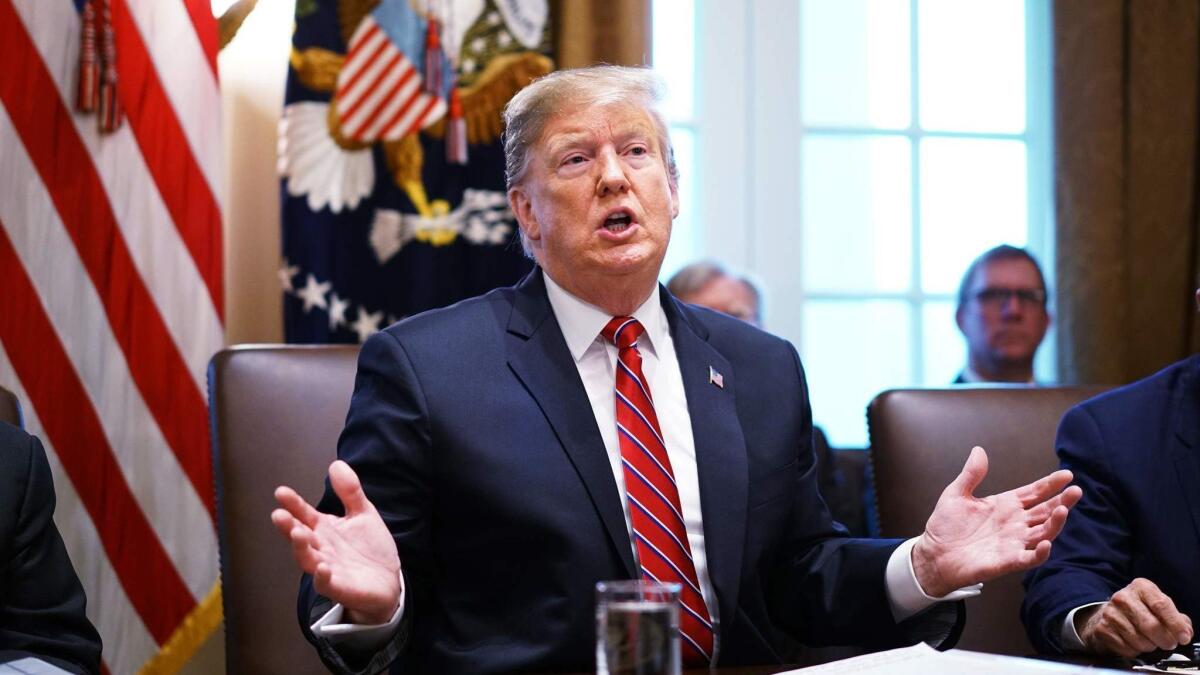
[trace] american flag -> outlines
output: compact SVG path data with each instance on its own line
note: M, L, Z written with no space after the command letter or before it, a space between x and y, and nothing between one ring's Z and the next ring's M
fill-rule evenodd
M111 40L99 58L116 61L117 95L124 117L113 132L101 133L97 115L77 112L83 0L0 0L0 219L0 384L15 391L23 403L27 428L42 439L50 456L58 499L55 518L88 596L88 616L102 635L104 667L110 673L173 672L220 622L220 606L205 381L206 362L223 344L220 103L216 59L219 38L208 0L93 0L96 17L111 16Z
M719 388L723 389L724 385L723 379L723 375L710 366L709 369L709 382Z
M422 77L385 29L372 15L366 15L349 41L346 59L337 81L336 105L343 132L346 137L356 141L397 140L441 119L447 111L443 98L425 93ZM385 2L376 12L391 11Z

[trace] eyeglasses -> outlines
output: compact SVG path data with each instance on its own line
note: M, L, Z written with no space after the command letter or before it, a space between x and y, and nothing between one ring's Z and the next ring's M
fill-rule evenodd
M1021 305L1044 307L1047 300L1047 295L1045 289L1032 289L1026 288L1022 289L1006 288L986 288L975 293L973 297L980 305L990 309L998 309L1006 306L1010 299L1015 297Z

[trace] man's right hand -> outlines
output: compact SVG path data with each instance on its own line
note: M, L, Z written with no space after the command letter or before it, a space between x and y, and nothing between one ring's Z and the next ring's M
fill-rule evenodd
M319 512L291 488L281 485L273 494L281 507L271 513L272 522L291 542L294 557L302 570L312 576L317 592L344 606L348 623L379 624L389 622L400 604L400 562L394 540L378 512L365 495L358 477L348 464L338 459L329 468L330 483L345 509L345 517L339 517Z
M1144 578L1138 578L1113 595L1109 602L1079 611L1074 618L1076 630L1088 651L1130 658L1157 649L1169 650L1192 641L1193 629L1191 619L1178 611L1173 601L1152 582Z

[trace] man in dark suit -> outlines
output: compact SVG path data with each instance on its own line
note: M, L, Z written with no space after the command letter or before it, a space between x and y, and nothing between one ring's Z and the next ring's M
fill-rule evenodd
M988 250L974 260L964 274L957 294L956 322L966 341L969 361L953 383L1034 383L1034 358L1052 319L1047 307L1047 291L1044 277L1037 262L1027 250L1009 245L1000 245Z
M100 673L100 637L85 615L86 597L52 519L55 503L52 477L43 448L36 438L9 424L0 421L0 663L34 657L76 673Z
M1200 615L1200 390L1200 356L1192 356L1148 378L1080 404L1066 413L1059 428L1057 450L1063 467L1072 471L1084 493L1046 564L1027 575L1022 617L1033 645L1045 653L1087 652L1127 657L1191 642L1194 633L1191 618Z
M340 672L375 672L391 663L393 672L473 673L588 670L594 653L594 586L597 581L637 577L678 582L683 588L680 636L686 664L779 663L798 641L893 646L928 637L944 644L961 620L961 604L938 602L968 595L977 581L1042 562L1078 493L1066 471L1003 495L978 500L970 494L986 474L986 455L978 449L939 502L923 536L906 542L850 539L832 521L816 490L809 406L802 367L792 345L730 317L679 304L656 283L678 205L677 178L664 120L654 109L660 84L648 70L602 67L555 73L514 96L505 113L508 192L526 248L540 266L521 284L402 322L369 339L362 350L354 395L325 496L316 510L286 486L277 489L273 522L290 541L304 576L299 605L300 621L327 665Z

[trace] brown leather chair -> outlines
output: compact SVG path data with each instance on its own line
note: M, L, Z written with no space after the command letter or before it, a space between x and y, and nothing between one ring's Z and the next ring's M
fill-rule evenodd
M1006 491L1039 478L1058 468L1054 442L1059 420L1069 407L1106 389L1102 387L971 386L948 389L894 390L881 393L868 405L868 421L876 495L876 508L882 537L910 537L920 534L942 490L958 475L972 447L978 444L988 450L989 472L976 494L981 496ZM1018 616L1023 597L1022 574L1013 574L985 583L981 596L967 600L967 621L958 648L1019 656L1034 654Z
M9 423L15 426L22 426L21 421L21 412L19 402L16 396L10 391L0 385L0 421Z
M299 573L288 544L273 527L269 515L274 506L273 489L280 484L290 485L313 504L320 498L327 469L336 455L336 443L348 409L356 368L357 346L236 346L216 354L209 365L210 411L217 490L221 572L226 638L227 673L285 674L326 673L313 648L306 642L297 623L296 610Z

